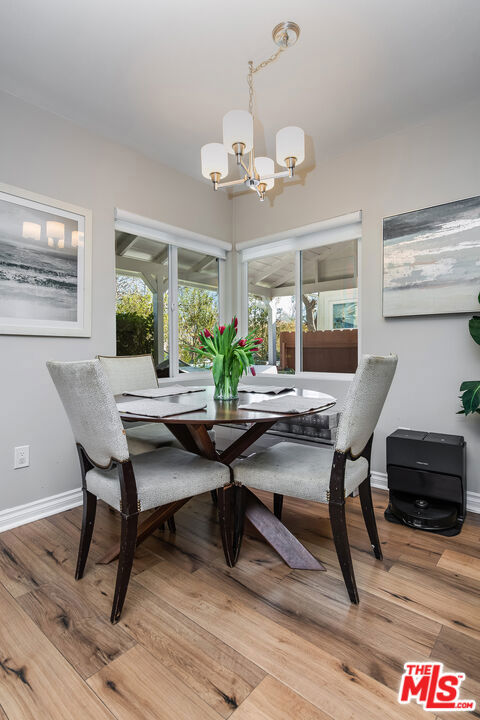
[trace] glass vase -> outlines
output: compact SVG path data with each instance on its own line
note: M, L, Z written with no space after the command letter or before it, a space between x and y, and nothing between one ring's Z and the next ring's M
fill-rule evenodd
M234 377L231 372L226 371L222 373L217 382L215 382L215 388L214 399L226 401L238 399L238 387L239 377Z

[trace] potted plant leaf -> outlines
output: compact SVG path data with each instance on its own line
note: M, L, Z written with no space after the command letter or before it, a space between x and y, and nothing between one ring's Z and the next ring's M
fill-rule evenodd
M460 387L460 392L464 393L460 397L463 408L458 413L467 415L471 413L480 413L480 380L477 381L464 381ZM480 345L480 316L477 315L472 317L469 322L469 327L470 335L477 344ZM480 304L480 293L478 299Z

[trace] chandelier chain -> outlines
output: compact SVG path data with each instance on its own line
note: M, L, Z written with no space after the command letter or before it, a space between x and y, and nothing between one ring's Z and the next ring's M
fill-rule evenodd
M253 79L253 75L275 61L284 50L287 49L287 45L284 47L279 47L279 49L268 58L259 63L259 65L255 67L253 61L248 62L249 67L249 71L247 77L247 81L249 89L249 112L253 115L254 98Z

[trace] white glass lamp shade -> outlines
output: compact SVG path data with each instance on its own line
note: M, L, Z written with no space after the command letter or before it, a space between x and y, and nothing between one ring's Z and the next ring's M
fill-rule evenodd
M261 182L265 182L267 191L274 187L274 179L262 180L262 176L272 175L275 171L274 165L274 161L268 157L264 157L260 156L260 157L255 158L255 167L258 174Z
M276 135L276 158L279 165L287 167L286 158L296 158L295 165L297 166L303 162L305 155L305 141L304 132L301 128L294 126L288 126L278 131Z
M22 234L23 238L27 239L31 239L39 241L41 236L41 225L37 223L25 221L23 223Z
M224 146L220 143L209 143L201 147L201 155L202 175L211 180L211 173L219 173L221 179L228 175L228 156Z
M241 143L244 145L243 153L248 153L251 149L253 145L253 120L252 116L248 111L240 110L231 110L223 117L223 143L229 154L236 154L233 148L234 144Z

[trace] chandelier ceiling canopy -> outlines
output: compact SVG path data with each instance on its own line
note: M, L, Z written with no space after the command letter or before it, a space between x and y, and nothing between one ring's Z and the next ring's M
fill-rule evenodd
M273 159L266 157L256 157L254 142L254 102L253 75L275 61L281 53L296 43L300 33L300 28L296 23L290 21L277 24L272 33L272 37L278 48L275 53L255 67L253 61L248 62L249 69L247 79L249 90L249 110L231 110L223 117L223 143L208 143L201 148L202 175L212 180L214 190L243 184L257 193L260 200L264 200L266 192L274 187L275 179L281 177L293 177L295 168L303 162L305 155L305 147L304 130L295 126L288 126L281 129L276 133L276 163L287 170L275 172L275 164ZM228 154L235 155L237 164L244 173L240 179L219 182L228 175Z

